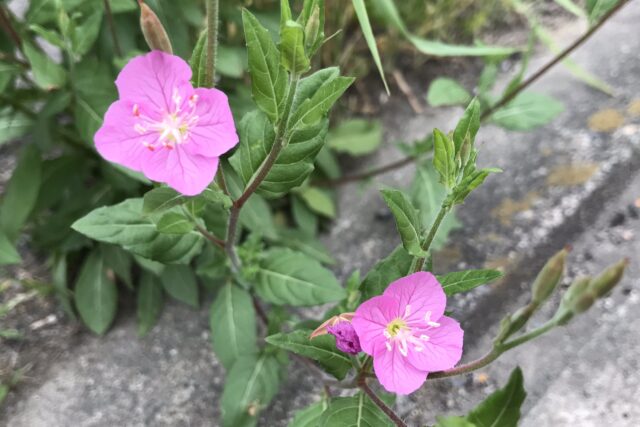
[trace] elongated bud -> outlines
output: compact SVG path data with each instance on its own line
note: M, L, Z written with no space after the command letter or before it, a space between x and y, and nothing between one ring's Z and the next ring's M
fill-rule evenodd
M615 285L619 283L624 273L625 269L628 264L628 259L624 259L619 262L607 268L592 280L590 284L590 289L594 294L598 298L602 297L612 290Z
M591 279L590 277L581 277L574 280L563 296L560 306L556 315L559 324L565 325L575 314L583 312L591 306L588 303L589 297L593 298L593 294L586 297L582 296L588 293L589 286Z
M578 297L574 300L573 300L570 308L574 314L579 314L584 312L588 310L594 303L596 299L592 293L587 291Z
M320 23L320 11L319 7L316 3L313 8L312 12L305 26L304 32L305 36L305 43L307 51L311 49L315 44L318 36Z
M559 283L563 273L565 264L565 259L568 252L566 249L562 249L549 259L536 278L532 286L532 300L538 305L545 301L553 292Z
M171 54L173 53L171 44L167 33L159 19L152 9L141 0L139 0L140 10L141 8L140 24L144 37L151 50L159 50Z

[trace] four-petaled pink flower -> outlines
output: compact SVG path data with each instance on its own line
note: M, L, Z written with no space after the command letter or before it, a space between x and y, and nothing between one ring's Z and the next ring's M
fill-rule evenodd
M102 126L95 135L95 142L98 152L106 159L142 173L151 180L165 183L184 195L195 195L200 193L212 182L218 167L219 157L238 143L238 137L226 94L216 89L194 88L190 82L192 73L188 64L179 57L159 51L154 51L134 58L121 70L116 81L119 97L108 109Z
M375 374L386 390L400 394L408 394L418 389L424 382L429 372L452 368L460 359L462 354L463 332L458 322L444 315L446 296L441 286L431 273L418 272L397 280L390 284L383 294L370 299L361 304L356 311L352 323L359 338L363 351L372 356Z

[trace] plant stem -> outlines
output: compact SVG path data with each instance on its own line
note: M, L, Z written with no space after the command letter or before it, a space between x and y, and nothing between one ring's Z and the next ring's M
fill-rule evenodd
M106 16L113 43L116 56L122 57L122 52L117 33L115 26L112 12L109 0L104 0L104 4Z
M263 162L255 175L238 199L235 200L230 212L226 243L226 250L231 260L232 265L239 269L239 264L235 250L235 243L238 221L241 209L248 199L258 188L262 182L267 176L277 159L286 142L286 134L289 115L290 110L299 79L297 75L292 74L283 113L278 122L274 143L268 155Z
M431 227L427 236L424 243L423 242L422 249L426 252L428 252L438 230L442 222L446 216L450 209L449 203L443 203L434 222ZM416 263L412 270L414 272L422 271L426 257L418 257Z
M366 377L360 376L358 380L358 386L385 414L397 427L407 427L407 424L388 406L384 403L366 383Z
M429 373L427 380L431 380L445 378L465 374L479 369L489 364L498 358L503 353L495 348L494 349L479 359L448 370L433 372Z
M515 89L504 96L496 103L482 113L481 119L486 119L494 112L508 103L516 97L520 93L536 81L553 67L586 41L607 21L630 0L621 0L612 8L594 25L584 34L552 59L540 68L532 75L518 85Z
M217 50L218 28L219 0L207 0L207 29L206 62L205 87L215 87L215 66Z
M225 247L225 241L221 239L218 238L200 225L196 224L196 227L201 234L211 242L222 249L226 248Z
M492 113L512 100L526 88L541 77L591 37L595 32L630 0L622 0L603 16L600 21L589 29L586 33L544 65L532 75L511 91L503 96L502 98L491 107L483 112L481 116L481 120L487 119ZM382 174L404 167L416 161L419 157L408 156L397 161L360 173L345 176L332 180L317 181L316 185L323 187L335 187L357 181L369 179Z
M491 351L479 359L448 370L433 372L428 375L427 379L429 380L445 378L469 373L482 368L499 358L502 354L509 350L521 345L549 331L558 325L557 319L553 318L543 325L509 342L495 345Z
M20 36L18 32L14 28L11 22L10 15L6 9L5 5L1 4L0 7L0 27L7 35L12 41L15 45L18 50L22 50L22 41Z

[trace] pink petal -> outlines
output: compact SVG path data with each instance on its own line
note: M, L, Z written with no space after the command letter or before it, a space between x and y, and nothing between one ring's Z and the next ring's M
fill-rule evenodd
M390 352L384 345L377 347L374 357L374 371L379 381L387 391L403 395L410 394L419 388L425 381L427 376L427 372L419 370L412 366L407 360L398 350L395 345Z
M133 114L133 101L116 101L109 108L105 115L103 124L94 136L95 145L97 150L106 160L120 164L136 171L143 171L143 164L154 154L142 143L147 142L151 144L155 143L158 137L157 132L149 132L142 135L134 129L136 119ZM144 111L145 114L152 115L153 111Z
M402 315L409 323L414 322L423 322L427 312L431 312L430 319L437 322L440 317L444 314L446 303L446 296L441 286L436 279L434 275L428 272L416 272L392 282L385 291L383 295L395 298L399 301L400 306L403 311ZM410 315L405 316L405 309ZM408 310L405 308L409 306Z
M409 351L407 358L410 363L417 369L430 372L449 369L455 366L462 356L463 346L463 337L464 333L457 321L447 316L443 316L438 320L440 326L426 331L425 334L429 336L429 340L424 343L424 350L419 352L415 351Z
M118 89L120 99L132 100L141 104L149 103L158 111L169 111L170 107L174 105L173 100L174 89L177 89L183 100L188 98L193 92L190 80L192 74L190 66L178 56L159 51L154 51L134 58L128 62L119 74L115 82Z
M163 182L182 194L189 196L200 194L213 180L217 171L219 159L215 157L207 157L189 154L184 150L184 146L177 146L172 149L160 148L154 151L150 157L148 157L143 165L143 172L146 177L154 181Z
M371 298L358 307L352 320L352 324L360 340L361 346L364 352L372 356L377 343L380 343L384 348L384 343L386 339L383 334L386 327L389 322L399 317L399 309L397 299L382 295Z
M209 157L218 157L233 148L239 140L226 94L216 89L196 88L195 93L198 97L197 101L196 114L198 117L197 125L190 130L189 145L188 150L193 153Z

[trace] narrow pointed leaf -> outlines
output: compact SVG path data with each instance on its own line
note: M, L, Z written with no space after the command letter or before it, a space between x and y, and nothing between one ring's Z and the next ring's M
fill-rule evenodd
M469 270L450 273L437 277L445 292L449 296L459 293L468 291L479 286L489 283L502 277L504 275L499 270L483 269L481 270Z
M512 372L508 381L504 388L498 390L492 394L484 401L471 411L467 418L471 422L477 427L517 427L521 415L520 408L526 397L526 393L523 384L523 377L521 369L518 367Z
M426 254L421 246L422 232L422 227L419 214L411 202L408 196L401 191L393 189L386 189L380 191L385 202L393 213L398 231L402 239L403 245L408 253L414 256L425 256Z
M102 257L99 251L94 251L87 258L84 263L77 279L74 292L75 298L75 304L82 320L94 333L101 335L105 333L111 324L115 316L117 308L117 289L115 284L107 277L104 267Z

